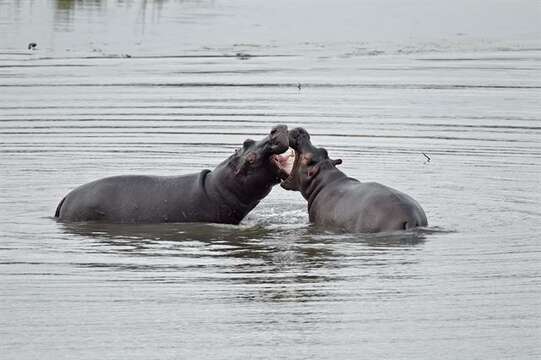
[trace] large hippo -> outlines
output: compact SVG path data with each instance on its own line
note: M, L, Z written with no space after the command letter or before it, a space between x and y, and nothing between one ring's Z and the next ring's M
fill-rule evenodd
M82 185L67 194L57 207L55 216L62 221L100 221L114 223L203 222L237 224L269 193L274 185L280 183L280 177L287 176L281 168L283 161L280 154L288 149L288 135L287 126L280 125L273 128L267 137L257 142L250 139L245 140L242 146L213 170L204 170L198 173L176 176L129 175L104 178Z
M304 128L296 128L289 132L289 144L295 151L295 159L291 168L287 170L291 174L282 183L282 187L288 190L300 191L303 196L308 202L309 220L317 225L338 229L350 232L378 232L410 229L419 226L427 226L427 218L421 206L411 197L397 190L375 182L361 182L348 176L335 167L343 161L330 159L325 148L315 148L311 143L310 136Z

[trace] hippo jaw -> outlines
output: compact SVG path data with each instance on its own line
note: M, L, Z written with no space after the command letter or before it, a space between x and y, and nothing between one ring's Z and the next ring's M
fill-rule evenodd
M282 179L286 178L290 175L294 156L294 151L289 146L289 133L286 125L279 125L272 130L269 136L271 143L270 149L271 155L269 159L270 164L278 178L278 182Z
M310 141L310 136L306 130L302 128L296 128L289 131L289 145L293 151L289 156L287 160L288 161L283 168L283 173L288 175L286 177L282 177L281 187L287 190L298 191L300 190L300 181L299 177L301 169L300 170L301 160L303 157L303 149L312 150L313 147Z
M287 179L291 174L294 167L294 162L296 157L295 154L295 150L289 147L284 153L278 154L272 156L272 160L277 169L279 178L283 180Z
M270 145L269 151L273 154L279 154L283 153L288 150L289 146L289 134L288 129L286 125L276 125L271 131L268 136L268 141Z
M279 125L274 127L266 137L259 141L255 141L250 139L245 140L241 148L236 151L230 162L236 176L239 181L250 187L259 187L262 189L276 184L280 182L280 178L285 175L280 166L283 162L281 153L287 152L289 145L289 135L287 126L283 125Z
M281 187L287 190L298 191L299 189L299 185L298 176L300 163L299 159L303 156L295 149L291 148L292 150L290 154L286 160L281 165Z
M318 148L312 145L309 134L304 128L294 128L289 133L289 143L294 152L294 160L288 177L283 178L281 185L285 190L302 191L306 187L319 172L320 168L332 168L343 161L339 159L335 160L330 159L327 152L324 148Z

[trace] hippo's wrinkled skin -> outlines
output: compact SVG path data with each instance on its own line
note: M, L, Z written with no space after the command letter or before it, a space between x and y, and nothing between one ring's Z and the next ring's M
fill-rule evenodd
M164 176L132 175L108 177L85 184L68 193L58 206L55 216L61 221L73 222L78 221L100 221L112 223L200 222L238 224L271 190L274 185L280 182L281 171L279 154L288 149L288 132L286 126L281 125L273 128L269 135L260 141L246 140L241 148L211 171L206 169L199 173L177 176Z
M296 128L289 132L289 144L295 151L295 161L289 177L281 183L284 189L299 191L308 202L309 219L313 223L320 226L338 229L350 232L376 232L404 230L427 225L427 218L421 206L411 197L399 191L378 183L372 182L364 183L349 177L335 167L342 160L331 160L325 149L313 147L308 132L302 128Z

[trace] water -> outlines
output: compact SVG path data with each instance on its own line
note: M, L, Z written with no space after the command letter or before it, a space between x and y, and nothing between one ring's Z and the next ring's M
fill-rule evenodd
M1 359L57 358L192 358L211 359L460 358L541 358L541 117L541 9L538 1L494 1L488 10L482 1L336 1L28 1L0 1L0 355ZM372 235L334 234L309 227L303 198L278 187L237 227L202 224L136 225L60 224L51 219L59 199L77 185L109 175L145 173L163 175L190 173L217 165L248 137L260 138L276 123L308 128L315 144L326 147L333 158L343 158L342 170L360 180L382 182L410 194L424 206L431 227L415 233ZM37 42L36 51L27 50L28 42Z

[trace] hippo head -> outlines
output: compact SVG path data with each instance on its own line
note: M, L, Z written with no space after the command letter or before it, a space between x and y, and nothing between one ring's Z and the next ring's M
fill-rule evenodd
M281 164L284 163L281 154L288 150L289 146L288 133L288 128L284 125L279 125L274 127L266 137L259 141L250 139L246 139L243 144L226 162L230 171L228 176L234 179L234 181L225 180L224 182L233 183L239 196L245 199L251 199L262 198L269 192L273 185L278 184L282 178L287 177L287 173L282 168Z
M295 157L293 163L290 168L284 167L284 171L288 173L288 177L283 180L281 185L285 190L301 191L306 188L315 176L319 173L321 169L330 168L342 163L341 159L334 160L330 159L326 149L313 146L310 140L310 136L304 128L295 128L289 132L289 145L295 152Z

